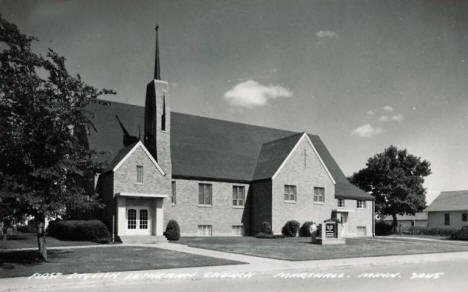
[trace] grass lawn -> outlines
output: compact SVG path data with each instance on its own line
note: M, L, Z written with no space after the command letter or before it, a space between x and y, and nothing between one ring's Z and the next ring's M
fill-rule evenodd
M0 251L0 278L25 276L29 276L35 273L48 273L59 272L64 274L98 272L109 272L139 270L158 269L221 265L242 264L239 262L166 250L155 248L143 247L103 246L78 249L58 250L48 250L48 263L38 261L38 255L36 251Z
M37 239L36 234L32 233L17 233L10 236L8 240L4 241L0 239L0 250L10 249L25 248L37 248ZM46 242L48 247L67 246L76 246L91 245L95 245L98 243L87 241L64 241L51 237L46 237Z
M310 238L300 237L294 238L272 239L261 239L253 237L184 237L179 240L179 243L186 244L190 246L215 250L277 259L297 261L361 257L426 253L463 251L468 251L468 244L445 241L438 242L402 239L368 238L355 238L347 239L347 245L318 245L310 243Z
M391 234L391 236L393 236L405 238L410 237L426 239L431 239L446 240L450 240L450 236L432 235L420 235L402 234Z

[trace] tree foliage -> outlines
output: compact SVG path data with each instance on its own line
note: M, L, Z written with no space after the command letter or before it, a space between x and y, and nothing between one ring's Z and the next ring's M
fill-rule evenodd
M1 179L0 192L1 204L9 211L7 215L17 218L32 216L40 223L47 217L61 216L66 209L77 205L84 208L94 205L97 201L93 189L86 187L90 176L101 167L95 158L96 153L88 149L86 141L86 133L94 128L89 114L83 109L91 102L96 100L101 94L113 94L112 90L99 90L86 84L79 75L71 76L65 66L65 58L50 49L45 56L32 51L31 44L38 39L22 34L17 27L0 16L0 118L0 175Z
M376 213L383 216L388 215L392 215L394 219L394 226L396 223L396 214L400 215L409 214L413 215L425 208L425 197L426 191L423 185L425 177L431 174L430 163L427 161L408 153L406 149L400 151L396 146L391 146L382 152L368 159L366 167L353 174L350 180L353 184L370 193L375 197L375 203Z

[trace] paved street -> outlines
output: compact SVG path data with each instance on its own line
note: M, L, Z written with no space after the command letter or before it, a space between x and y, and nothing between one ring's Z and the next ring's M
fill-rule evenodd
M134 292L143 291L269 291L354 291L358 292L375 291L409 291L414 292L467 291L468 285L468 253L456 253L399 256L319 261L288 262L283 265L270 263L263 263L232 266L192 268L130 272L123 272L116 274L101 274L99 279L86 279L82 277L92 277L99 274L63 276L57 280L31 279L24 278L4 279L0 282L0 291L130 291Z

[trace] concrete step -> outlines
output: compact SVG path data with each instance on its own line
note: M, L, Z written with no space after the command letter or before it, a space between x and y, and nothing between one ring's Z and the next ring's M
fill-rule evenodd
M124 236L120 236L122 243L132 243L149 244L166 243L168 242L165 236L158 236L138 235L128 235Z

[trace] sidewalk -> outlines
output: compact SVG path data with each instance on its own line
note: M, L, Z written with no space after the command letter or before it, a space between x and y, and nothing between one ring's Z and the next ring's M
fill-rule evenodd
M390 235L388 236L375 236L375 238L380 239L387 239L406 240L417 240L422 241L439 242L468 245L468 241L458 240L441 239L433 238L428 238L412 236L394 236Z
M167 244L163 247L159 244L154 247L193 253L203 255L220 257L245 261L251 263L242 265L235 265L200 267L135 271L100 273L92 274L62 275L54 279L30 279L30 277L24 277L0 279L0 292L13 291L44 291L51 290L64 291L68 289L99 287L123 286L137 283L139 281L147 283L152 281L156 284L161 281L190 281L204 279L206 274L219 273L223 275L234 275L252 273L258 276L273 275L280 272L319 272L328 269L341 269L370 266L368 267L402 264L453 261L468 261L468 252L439 253L427 254L369 257L341 259L302 261L296 262L265 259L260 260L255 257L246 256L242 259L240 255L221 252L207 251L176 244Z

